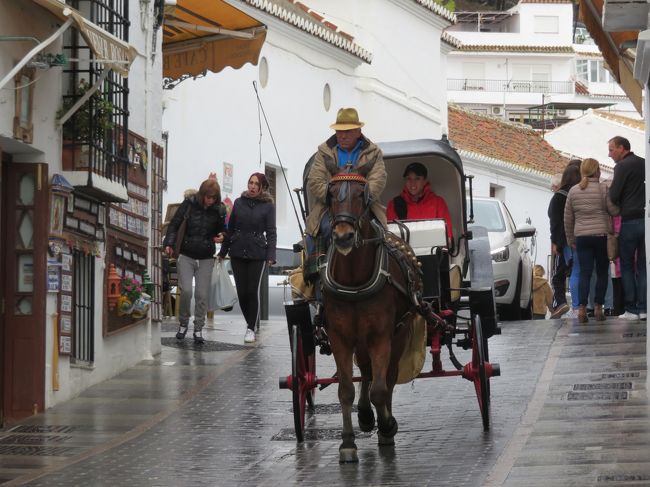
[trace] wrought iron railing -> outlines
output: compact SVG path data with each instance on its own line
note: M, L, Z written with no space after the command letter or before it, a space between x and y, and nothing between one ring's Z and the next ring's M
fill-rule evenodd
M86 111L85 117L71 117L64 125L64 169L73 170L88 170L90 187L92 175L97 174L126 187L129 161L127 144L128 136L128 80L112 70L105 78L95 96L91 97L79 111ZM78 88L82 80L90 87L101 77L104 68L101 63L94 62L93 54L77 30L69 29L64 39L64 48L69 58L78 59L69 69L64 70L67 92L64 96L64 106L73 104L81 95ZM75 0L71 4L80 10L94 23L115 36L128 42L128 1L122 0L108 2L104 0ZM72 158L70 162L66 168L66 157ZM84 127L78 126L81 118L84 122ZM107 110L111 121L106 121ZM73 135L66 138L65 133Z
M447 79L447 89L450 91L471 91L494 92L529 93L543 93L566 94L574 93L574 83L571 81L542 81L520 80L499 80L477 79Z

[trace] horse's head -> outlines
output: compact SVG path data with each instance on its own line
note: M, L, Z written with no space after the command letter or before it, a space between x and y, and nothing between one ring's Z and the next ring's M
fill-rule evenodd
M369 210L370 200L368 182L362 175L350 173L340 173L333 176L328 187L328 204L332 221L332 233L333 243L337 251L344 255L348 254L352 249L354 245L358 245L360 241L360 227Z

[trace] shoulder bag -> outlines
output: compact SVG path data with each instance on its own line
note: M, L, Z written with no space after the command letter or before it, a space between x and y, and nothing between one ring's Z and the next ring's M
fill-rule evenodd
M182 221L177 231L176 238L174 246L174 255L176 259L180 256L180 252L186 231L187 223L191 207L190 205L185 213Z

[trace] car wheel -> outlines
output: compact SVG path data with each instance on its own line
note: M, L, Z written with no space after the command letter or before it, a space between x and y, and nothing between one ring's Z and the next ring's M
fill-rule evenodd
M522 310L520 306L520 302L522 281L522 267L520 262L517 278L517 281L514 295L511 303L501 305L500 314L500 319L503 321L511 321L520 320Z

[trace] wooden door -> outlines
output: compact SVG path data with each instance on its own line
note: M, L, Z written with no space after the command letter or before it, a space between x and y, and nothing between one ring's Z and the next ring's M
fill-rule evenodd
M3 320L3 420L10 422L44 410L45 367L45 325L47 226L49 220L47 176L47 164L26 164L4 163L2 183L3 232L5 236L2 257L4 267L3 284L4 313Z

